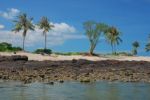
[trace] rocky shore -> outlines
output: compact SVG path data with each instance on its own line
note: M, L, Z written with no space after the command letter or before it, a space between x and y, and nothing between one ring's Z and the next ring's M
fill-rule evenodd
M29 83L37 81L42 82L53 84L54 81L58 81L62 83L64 82L62 81L73 81L88 82L92 82L102 80L113 81L134 82L150 82L150 62L142 61L122 61L112 60L94 61L90 61L82 59L78 60L72 59L74 60L66 61L48 61L50 60L44 61L38 61L28 60L28 56L20 56L14 55L16 56L0 56L0 79L5 80L17 80L22 81L25 83Z

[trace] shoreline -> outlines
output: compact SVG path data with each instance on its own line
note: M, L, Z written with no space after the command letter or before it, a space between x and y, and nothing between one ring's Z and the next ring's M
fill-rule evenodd
M127 82L145 82L150 83L150 62L146 61L129 61L109 60L93 61L82 59L77 59L79 60L74 59L70 60L54 61L48 60L42 61L38 61L28 60L28 56L0 56L0 79L5 80L12 80L21 81L25 83L29 83L37 81L50 83L56 81L60 82L69 81L89 82L102 81L107 81L114 82L112 81Z
M150 57L148 56L123 56L117 55L119 56L107 55L92 56L80 55L58 55L54 54L48 55L44 55L32 53L26 52L16 52L16 54L15 54L12 52L0 52L0 56L13 56L17 55L26 56L28 57L28 60L41 61L47 60L54 61L62 61L66 60L70 61L74 59L79 60L79 59L83 59L93 61L98 61L107 60L111 60L126 61L146 61L150 62Z

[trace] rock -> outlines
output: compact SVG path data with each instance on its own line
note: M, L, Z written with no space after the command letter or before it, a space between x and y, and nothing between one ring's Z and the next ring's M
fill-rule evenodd
M0 56L0 62L5 61L28 61L28 57L26 56L14 55L12 56Z
M72 59L72 63L77 63L77 60L76 59Z
M64 81L62 80L58 81L61 83L64 83Z
M83 59L79 59L77 62L77 64L82 65L86 64L90 64L91 61L90 61Z
M45 75L38 75L42 78L45 78Z
M14 55L10 57L12 58L11 59L14 61L21 61L19 60L24 61L28 61L28 57L26 56Z
M24 84L28 84L32 83L32 78L27 78L29 79L24 80Z
M54 85L54 82L49 82L45 84Z
M82 83L90 83L92 81L88 78L84 78L79 81Z

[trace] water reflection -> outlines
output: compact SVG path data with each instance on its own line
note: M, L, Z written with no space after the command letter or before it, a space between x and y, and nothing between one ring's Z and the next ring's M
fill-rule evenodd
M66 82L63 84L57 83L53 85L49 85L40 83L36 83L25 85L21 84L23 83L11 82L0 82L0 100L150 100L149 91L150 93L150 84L140 83L117 83L99 82L87 84L83 84L76 82Z

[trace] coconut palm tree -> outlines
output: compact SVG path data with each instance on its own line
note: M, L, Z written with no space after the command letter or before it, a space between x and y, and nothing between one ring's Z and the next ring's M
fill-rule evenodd
M114 27L110 27L105 31L105 35L106 39L108 42L109 43L111 44L112 52L112 54L116 54L116 46L120 44L121 41L122 43L122 38L121 40L120 35L121 33L117 30L118 29Z
M83 24L83 25L86 32L86 34L90 42L90 47L89 54L91 55L95 54L94 53L93 54L94 50L96 47L99 41L100 36L104 31L106 28L108 26L102 23L97 23L93 21L88 21Z
M132 43L133 49L132 48L132 53L133 55L137 55L138 51L137 53L137 49L141 46L140 45L138 41L136 41Z
M22 33L23 37L23 46L22 47L24 51L24 46L26 34L27 34L28 30L34 30L34 25L32 23L33 18L28 18L26 14L24 12L22 15L21 13L18 17L17 15L17 20L14 20L15 24L13 29L11 30L14 31L16 33L22 31L23 31L23 35Z
M39 28L42 29L43 29L43 34L45 37L45 48L44 48L46 51L47 47L47 31L48 33L51 29L52 31L52 29L54 26L55 25L51 25L47 17L42 17L39 23L38 24Z

